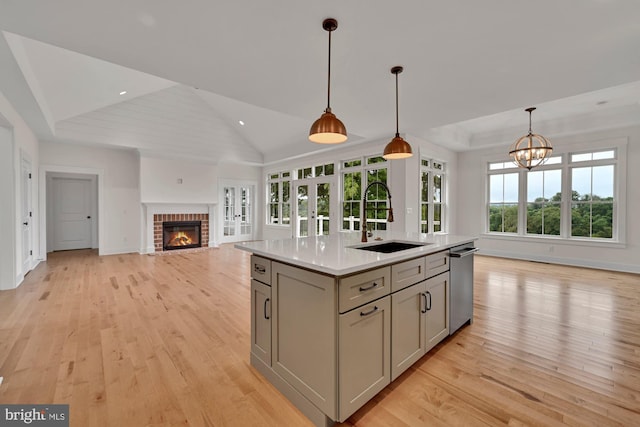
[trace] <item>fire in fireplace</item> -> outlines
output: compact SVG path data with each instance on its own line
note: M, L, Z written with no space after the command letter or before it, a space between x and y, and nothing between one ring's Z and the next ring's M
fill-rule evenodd
M163 250L170 250L192 248L201 247L201 221L174 221L170 222L163 222Z

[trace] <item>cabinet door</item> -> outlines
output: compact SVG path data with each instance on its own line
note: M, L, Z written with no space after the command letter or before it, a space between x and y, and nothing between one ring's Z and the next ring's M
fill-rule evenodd
M339 421L343 421L390 383L390 325L391 319L390 296L387 296L341 315L339 321L339 394L340 398L339 415Z
M449 272L447 271L424 282L426 286L425 292L426 300L426 346L425 351L428 351L449 335Z
M271 287L255 280L251 280L251 301L252 305L251 318L251 352L266 364L271 367L271 341L272 337L271 330Z
M332 419L337 419L337 409L336 382L337 376L336 359L337 347L337 307L336 282L335 278L272 261L272 362L273 370L319 409Z
M392 312L391 329L392 346L391 375L392 381L425 354L426 323L426 313L424 309L426 304L426 284L424 281L391 295Z

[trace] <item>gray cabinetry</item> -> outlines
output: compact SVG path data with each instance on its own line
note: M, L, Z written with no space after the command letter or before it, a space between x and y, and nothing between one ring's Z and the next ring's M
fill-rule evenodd
M388 266L348 276L339 279L339 312L343 313L354 308L389 294L391 290L391 267Z
M267 365L271 366L271 342L272 338L271 329L271 287L267 285L252 279L251 284L252 301L251 322L251 328L252 332L251 337L251 351L253 355L263 361Z
M426 343L425 352L427 352L445 338L449 335L449 272L445 272L427 280L424 282L425 288L425 306L424 310L426 325Z
M426 257L421 257L415 259L395 264L391 266L392 284L391 289L393 293L406 287L419 282L426 278L425 263Z
M393 381L409 367L449 334L449 267L448 256L446 252L440 252L421 258L400 263L401 271L409 271L409 266L414 266L414 274L404 276L412 278L413 283L402 280L404 286L410 286L391 294L392 314L391 337L392 352L391 359L391 376ZM417 273L417 267L421 262L428 267L422 276ZM399 277L393 273L397 265L392 265L392 278ZM399 288L396 281L392 281L392 289ZM429 279L419 281L425 277Z
M427 255L341 276L326 274L252 255L251 363L262 373L306 415L317 425L331 425L335 421L344 421L449 334L450 314L449 252L445 250Z
M271 261L254 255L251 258L251 332L251 353L257 358L267 365L271 366L271 343L272 339L271 328Z
M337 379L336 356L337 352L336 327L337 322L335 278L273 261L272 269L272 367L277 374L331 419L337 419L337 394L336 383Z
M426 286L423 281L391 295L391 302L393 315L391 328L392 338L391 377L393 381L403 372L424 355L425 351L426 328L425 317L423 311Z
M368 304L340 315L339 324L339 394L340 398L339 415L339 421L344 421L358 409L390 383L390 336L391 314L390 297L386 296Z

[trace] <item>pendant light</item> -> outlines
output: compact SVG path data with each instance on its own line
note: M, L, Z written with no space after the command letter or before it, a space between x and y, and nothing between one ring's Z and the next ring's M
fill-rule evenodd
M529 113L529 130L528 134L518 139L510 148L509 154L513 161L518 167L530 170L545 163L552 153L553 149L549 140L541 135L533 134L531 128L531 114L537 108L531 107L524 110Z
M328 77L327 102L327 108L320 118L314 122L310 129L309 136L309 140L316 143L325 144L335 144L345 142L347 138L346 126L331 112L330 103L330 82L331 60L331 34L338 26L337 20L332 18L328 18L323 21L322 27L329 33Z
M383 158L390 160L395 159L404 159L412 156L412 150L410 144L403 139L399 134L398 103L398 74L403 71L403 66L395 66L391 68L391 73L396 75L396 133L394 138L386 146L384 150Z

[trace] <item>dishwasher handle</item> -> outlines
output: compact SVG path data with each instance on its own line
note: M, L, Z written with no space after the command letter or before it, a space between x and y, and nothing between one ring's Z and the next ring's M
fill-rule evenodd
M471 247L467 247L465 248L453 250L450 251L450 257L458 258L462 258L473 254L479 251L479 248Z

